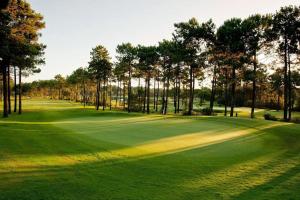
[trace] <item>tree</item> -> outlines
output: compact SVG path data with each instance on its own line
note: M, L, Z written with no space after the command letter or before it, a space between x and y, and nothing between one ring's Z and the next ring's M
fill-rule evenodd
M126 73L128 77L128 112L132 111L131 110L132 90L131 82L133 70L133 68L137 61L137 51L135 47L134 47L129 43L124 43L122 44L117 46L117 59L120 64L120 66L123 66Z
M163 95L162 100L163 98L162 105L162 114L166 115L167 114L168 106L169 92L170 84L170 80L172 77L172 66L176 61L176 53L180 53L179 52L176 45L178 45L173 41L164 40L161 42L159 42L158 51L160 63L162 70L164 84L163 85Z
M78 91L80 88L80 93L82 98L81 99L81 103L83 103L85 107L86 103L86 82L88 78L88 73L86 69L81 67L81 68L76 69L71 75L67 77L67 82L71 85L75 85L75 92L74 90L75 96L75 101L78 101Z
M3 117L8 117L8 103L7 88L8 90L7 83L7 69L9 65L9 63L8 59L6 59L9 55L9 41L10 29L8 25L11 22L10 17L8 12L5 12L1 10L0 13L0 61L2 77L2 81L3 105Z
M299 7L293 6L289 6L287 7L283 7L273 16L272 25L268 32L268 40L272 42L277 49L278 54L283 61L284 65L283 70L284 68L284 120L288 121L291 120L291 113L292 109L291 98L291 88L292 90L291 82L291 78L290 59L291 55L297 52L297 48L299 48L300 20L300 11Z
M5 39L4 44L1 48L2 67L3 75L3 80L7 80L6 78L7 72L10 66L19 66L19 114L23 113L22 112L21 83L21 79L22 73L25 69L28 73L32 72L36 72L40 71L35 66L44 62L42 57L45 46L37 41L40 35L39 31L46 26L44 22L43 23L43 18L40 14L35 12L27 2L22 0L11 0L8 5L6 10L1 10L1 25L4 31L0 34L6 33L4 39ZM7 108L4 108L4 116L8 116L6 112ZM5 91L11 88L7 88L7 84L4 83ZM7 107L7 102L5 102L3 107ZM8 101L7 96L3 101ZM9 73L8 75L8 81L9 79Z
M242 20L238 18L234 18L224 22L224 24L218 29L217 34L217 44L220 51L222 59L224 64L231 67L231 107L230 116L233 117L235 104L235 97L237 77L236 72L237 69L242 67L244 62L243 63L244 54L245 50L243 40L242 41L243 34L242 25L241 27Z
M277 110L280 110L281 106L280 105L280 98L282 94L282 88L284 77L283 78L283 73L282 69L277 69L274 73L269 76L269 80L271 84L273 90L275 90L277 94Z
M145 77L145 89L146 87L145 94L145 98L144 105L147 105L146 110L148 115L150 112L150 81L151 79L154 66L158 63L159 56L157 52L157 47L153 46L143 46L139 45L137 50L137 54L139 62L139 68L143 73Z
M63 96L63 89L66 83L66 81L64 77L61 75L59 74L54 77L55 81L56 88L58 91L58 98L59 100L63 100L64 99Z
M100 103L100 99L101 81L103 84L102 101L103 110L105 109L106 103L105 87L108 82L108 79L111 73L112 67L108 51L107 50L104 46L99 45L92 49L92 50L90 54L91 56L91 61L89 62L89 66L88 68L89 72L93 77L93 78L96 82L96 89L97 87L96 94L96 109L99 110Z
M254 118L254 114L256 99L256 91L257 83L256 85L257 73L257 69L259 65L258 60L258 53L266 46L265 43L266 39L265 38L265 31L267 30L269 23L269 16L262 16L258 14L251 16L244 20L243 21L241 25L242 26L243 36L242 38L245 46L246 57L247 55L249 63L253 65L252 78L252 95L251 114L251 118Z
M193 110L194 90L195 81L197 73L201 67L204 67L204 62L206 59L205 55L208 47L211 46L214 41L215 35L214 37L214 32L215 26L211 20L207 22L200 25L196 19L192 17L188 22L184 22L173 25L175 26L175 33L173 34L175 41L181 44L184 50L183 54L184 52L183 60L188 67L189 65L189 99L188 114L191 115Z

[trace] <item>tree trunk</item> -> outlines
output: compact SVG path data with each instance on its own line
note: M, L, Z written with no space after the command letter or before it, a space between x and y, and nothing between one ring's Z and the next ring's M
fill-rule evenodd
M17 76L16 78L17 74L16 72L16 68L14 65L14 111L16 114L17 110Z
M128 113L132 112L131 111L131 89L132 91L131 86L131 68L130 66L129 73L128 88Z
M235 67L232 67L232 82L233 80L231 87L231 106L230 117L233 117L234 113L235 101L235 96L236 80L236 72Z
M102 92L103 90L102 97L102 109L104 112L106 105L106 80L104 80L103 84L103 88Z
M147 114L150 114L150 74L148 74L147 83Z
M146 104L147 90L147 80L145 79L144 93L143 106L143 113L147 112L146 111Z
M120 82L118 79L117 81L117 86L116 90L117 88L116 101L115 107L116 109L118 105L119 91L120 86Z
M126 106L125 99L125 92L126 88L125 85L125 81L123 81L123 109L124 111Z
M166 90L166 96L164 110L164 115L166 115L168 111L168 106L169 92L170 80L169 76L170 78L170 66L168 69L167 83Z
M213 74L212 87L211 91L210 104L210 109L212 113L213 111L215 98L216 82L216 65L214 65Z
M179 78L178 82L178 86L177 99L177 111L179 114L180 110L180 102L181 88L181 81Z
M189 71L189 86L190 84L189 93L189 104L188 111L188 115L192 115L193 105L193 70L192 66L190 66Z
M175 78L174 86L173 91L174 89L173 93L174 91L174 100L173 98L174 102L174 112L176 115L177 111L177 95L178 87L177 89L178 85L178 80L179 79Z
M10 66L8 66L7 69L7 86L8 100L8 113L11 114L11 92L10 77Z
M84 109L86 106L86 89L85 80L83 83L83 97L84 105Z
M100 85L99 80L97 80L96 95L96 110L99 110L100 98L100 91L99 93L100 89Z
M153 108L155 111L156 101L156 78L154 77L153 79L154 83L153 96Z
M162 104L161 113L164 114L165 108L165 104L166 98L165 100L166 94L166 81L164 78L163 85L163 89L162 100Z
M227 112L228 100L228 71L226 67L225 72L225 85L224 98L224 102L225 106L224 104L225 109L224 112L224 116L227 116Z
M279 111L281 107L280 104L280 91L278 91L277 100L277 111Z
M17 113L22 114L22 79L21 81L22 75L22 70L23 69L19 68L19 90L18 88L19 92L18 90L19 94L19 112Z
M160 90L160 81L158 78L158 83L157 92L156 96L157 94L156 99L156 106L155 111L158 112L158 105Z
M290 54L289 49L288 51L287 57L288 59L288 103L289 101L288 105L289 109L288 107L288 121L291 121L292 117L293 102L292 101L292 89L291 74L291 69Z
M288 69L287 52L288 46L287 42L287 38L285 35L285 42L284 46L285 44L284 57L284 120L287 121L288 119L288 77L287 72L288 74Z
M141 112L142 109L141 104L141 92L142 90L140 80L140 76L138 79L138 108Z
M254 118L255 117L254 113L256 104L256 78L257 74L256 76L257 70L257 64L256 53L254 56L253 68L254 66L253 75L253 80L252 95L252 99L251 114L251 118Z
M6 118L8 117L8 106L7 89L7 67L8 65L6 64L10 62L8 62L2 61L2 67L1 65L2 70L2 74L3 78L2 77L3 81L2 79L3 83L3 87L2 85L3 89L3 117Z
M110 110L112 110L112 84L110 79L109 86L110 90L109 88L110 103Z

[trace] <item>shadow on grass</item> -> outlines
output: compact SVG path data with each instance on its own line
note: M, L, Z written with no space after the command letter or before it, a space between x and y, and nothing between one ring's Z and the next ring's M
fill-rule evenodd
M288 145L289 141L285 139L285 134L278 133L279 130L294 130L295 125L287 125L287 127L274 127L255 131L248 137L236 138L203 147L196 147L180 151L166 152L166 154L157 154L150 156L139 156L135 158L124 157L105 161L82 162L64 166L29 167L22 171L12 170L1 174L1 183L7 182L0 186L1 199L197 199L201 198L210 199L223 198L246 199L255 197L263 199L263 191L270 191L267 199L280 199L276 192L288 193L294 198L299 196L299 191L295 189L300 185L294 181L289 183L289 187L280 186L280 184L295 178L299 180L299 156L300 144L291 149L281 147ZM292 132L295 141L299 141L299 134ZM270 142L275 145L265 148ZM282 144L280 145L277 137L281 138ZM269 134L261 134L267 131Z

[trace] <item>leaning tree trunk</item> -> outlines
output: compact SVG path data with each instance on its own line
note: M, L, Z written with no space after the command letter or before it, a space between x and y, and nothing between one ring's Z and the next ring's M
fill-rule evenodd
M22 70L23 69L19 68L19 86L18 90L19 94L19 112L17 113L22 114L22 79L21 81L22 75Z
M3 117L6 118L8 117L8 106L7 89L7 65L4 60L3 62L2 60L2 67L1 65L2 70L2 74L3 86L2 85L3 89Z
M17 77L16 68L14 65L14 110L15 114L17 110Z
M256 82L257 66L256 55L255 54L254 59L253 68L254 66L253 75L253 81L252 94L252 98L251 113L251 118L253 118L256 116L254 115L256 100Z
M236 80L236 72L235 67L232 67L232 78L231 93L231 106L230 117L233 117L234 113L235 101L235 96Z

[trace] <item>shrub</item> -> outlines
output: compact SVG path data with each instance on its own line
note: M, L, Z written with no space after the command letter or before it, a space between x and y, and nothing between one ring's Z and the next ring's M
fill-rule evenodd
M265 113L267 114L264 114L264 119L266 120L277 121L278 119L274 116L269 113Z
M212 109L208 107L205 108L204 107L201 111L201 114L204 115L208 115L209 116L213 114Z
M190 116L193 115L191 116L196 115L198 114L196 112L192 112L192 113L193 114L189 115L188 111L184 111L180 114L182 114L182 116Z
M300 118L298 117L294 118L290 121L294 123L300 124Z

